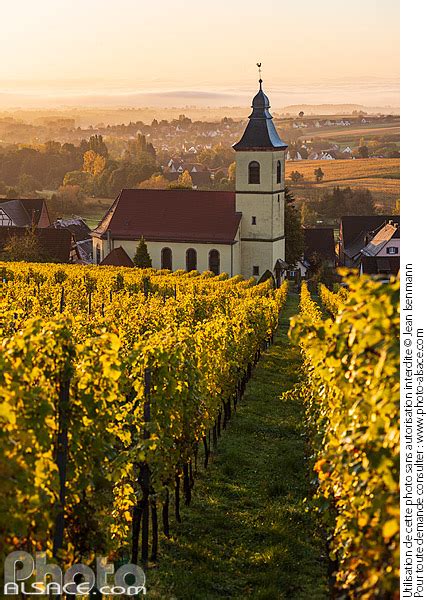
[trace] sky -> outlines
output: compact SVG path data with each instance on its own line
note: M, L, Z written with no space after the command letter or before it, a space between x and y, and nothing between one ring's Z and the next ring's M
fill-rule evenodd
M183 104L238 104L255 88L258 76L255 62L262 61L265 86L275 97L275 104L282 106L299 102L349 102L398 106L399 100L399 3L395 0L359 0L352 2L337 0L306 0L302 2L271 0L264 3L251 0L217 0L208 3L194 0L59 0L0 0L2 23L0 39L0 105L19 103L81 102L85 98L100 102L125 104L130 101L174 102L181 96Z

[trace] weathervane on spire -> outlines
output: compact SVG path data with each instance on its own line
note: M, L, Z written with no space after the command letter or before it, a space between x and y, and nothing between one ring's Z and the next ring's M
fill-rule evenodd
M261 67L262 63L260 62L258 63L256 63L256 64L258 68L259 73L259 77L260 89L262 86L261 69Z

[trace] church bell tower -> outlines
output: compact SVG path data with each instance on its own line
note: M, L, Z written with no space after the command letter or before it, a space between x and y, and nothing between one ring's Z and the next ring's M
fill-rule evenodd
M240 141L233 145L236 155L236 210L242 213L241 228L241 272L244 277L255 276L257 280L265 271L271 271L278 281L281 278L285 257L284 216L285 210L284 185L286 144L281 140L275 128L272 116L269 111L270 103L262 88L262 79L259 78L259 90L252 100L252 111L246 128Z

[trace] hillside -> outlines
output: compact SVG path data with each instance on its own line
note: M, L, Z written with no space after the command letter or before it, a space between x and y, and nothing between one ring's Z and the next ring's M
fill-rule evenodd
M356 189L363 189L368 188L372 193L374 199L379 207L385 210L393 209L396 201L400 196L400 159L390 159L368 158L369 159L320 161L316 160L290 161L286 162L286 182L293 190L297 199L311 201L320 197L324 189L331 189L336 186L349 187ZM324 174L322 182L316 184L314 172L316 168L321 168ZM293 171L298 171L304 178L300 183L296 183L291 180L290 176Z

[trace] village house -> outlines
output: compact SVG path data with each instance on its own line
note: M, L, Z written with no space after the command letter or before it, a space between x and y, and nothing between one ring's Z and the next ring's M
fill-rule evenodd
M400 260L399 256L379 257L363 256L360 261L359 271L361 276L363 274L368 275L384 283L389 282L391 276L397 276L400 269Z
M91 230L82 218L78 217L70 219L57 219L51 226L51 228L60 229L64 229L70 232L71 236L71 243L70 262L80 264L90 264L93 262L92 258L92 247Z
M259 90L253 99L251 115L241 139L233 147L236 153L236 192L173 189L169 190L123 189L92 234L94 262L99 265L115 248L121 247L132 260L141 236L145 238L154 268L178 269L220 272L258 278L268 271L273 273L279 283L284 273L285 260L284 215L285 210L284 189L284 174L287 145L280 139L269 111L270 103L262 88L262 80L259 80Z
M341 222L339 240L339 265L359 268L361 261L364 257L387 259L395 257L399 260L400 254L400 229L399 225L400 219L397 215L374 215L370 216L343 216ZM367 260L363 262L371 267L372 261Z
M45 201L44 199L0 199L0 227L25 227L34 226L38 228L50 227L50 219Z

